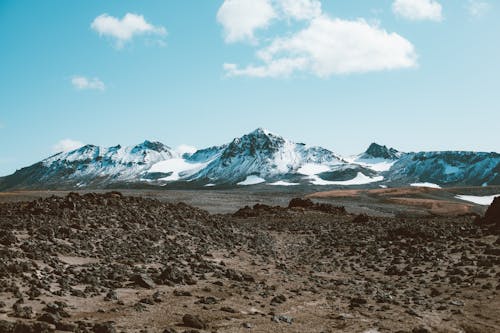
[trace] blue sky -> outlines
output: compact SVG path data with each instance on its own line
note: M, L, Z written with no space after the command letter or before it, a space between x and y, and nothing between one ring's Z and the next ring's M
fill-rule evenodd
M441 0L320 1L316 0L174 0L170 1L86 0L0 0L0 175L5 175L47 157L73 141L107 146L136 144L146 139L159 140L173 147L183 144L202 147L225 143L260 126L294 140L322 146L344 155L362 152L372 140L404 151L453 149L464 150L498 151L500 138L500 82L499 3L495 1Z

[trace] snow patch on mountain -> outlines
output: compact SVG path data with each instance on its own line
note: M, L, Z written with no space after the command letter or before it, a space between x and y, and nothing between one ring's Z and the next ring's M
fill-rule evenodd
M168 160L162 161L155 164L148 170L148 173L161 173L170 174L169 176L158 179L161 181L176 181L182 178L193 174L205 167L209 163L192 163L182 158L173 158Z
M267 185L276 186L296 186L301 184L299 183L293 183L285 181L275 181L277 182L270 183Z
M243 181L236 184L238 185L245 186L254 185L266 182L266 180L260 177L253 175L249 175L251 176L247 176L247 178Z
M325 172L330 171L330 167L326 165L320 164L311 163L307 163L300 167L297 171L297 173L308 176L311 176L319 174Z
M310 176L310 182L315 185L329 185L348 186L363 185L383 181L384 177L383 176L369 177L360 172L358 172L357 176L350 180L342 181L331 181L325 180L316 175Z
M422 187L433 188L440 189L441 187L440 185L432 183L426 182L422 182L424 183L414 183L410 184L410 186L415 187Z
M491 205L496 197L500 197L500 193L495 195L487 196L482 196L462 195L457 195L456 198L462 200L474 203L480 205L488 206Z
M361 158L358 154L357 156L349 157L344 158L347 162L360 165L361 166L372 170L378 172L382 172L389 171L392 166L396 163L396 160L387 159L379 158Z

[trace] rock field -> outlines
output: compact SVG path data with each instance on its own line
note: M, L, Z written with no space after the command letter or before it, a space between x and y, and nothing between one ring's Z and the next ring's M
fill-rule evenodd
M212 214L182 203L172 204L149 198L123 196L120 192L72 194L63 197L40 198L34 201L0 203L0 333L90 332L99 333L128 332L372 332L463 332L467 333L500 332L500 199L495 200L484 218L472 215L440 217L377 217L349 214L343 207L296 198L286 207L259 205L243 208L232 214Z

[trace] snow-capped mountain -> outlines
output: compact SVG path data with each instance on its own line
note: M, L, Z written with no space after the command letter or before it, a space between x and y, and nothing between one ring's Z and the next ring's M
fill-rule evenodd
M480 186L482 185L500 185L500 154L496 153L473 152L459 151L447 151L443 152L428 152L410 153L402 155L391 167L385 174L387 181L396 184L405 184L419 182L423 182L437 184L441 186L462 185Z
M146 141L133 147L123 147L119 145L107 148L91 145L87 145L69 152L59 153L31 166L17 171L13 175L6 177L0 185L2 187L38 188L69 187L103 187L113 183L120 183L140 180L155 163L176 157L177 153L169 147L159 142Z
M345 159L351 163L359 164L359 165L377 172L382 172L387 171L394 165L397 160L401 158L405 154L393 148L389 148L383 144L383 146L376 143L372 143L365 152L361 153L361 154L345 158Z
M229 144L221 149L216 156L207 166L191 177L191 179L205 179L210 182L236 183L245 181L247 177L254 176L264 180L281 180L285 178L295 178L300 168L306 165L323 165L327 171L346 162L329 150L319 147L309 147L304 144L292 142L260 128L250 133L235 139Z
M415 183L430 183L442 186L461 185L500 185L500 155L496 153L452 152L435 152L405 153L374 143L362 154L343 158L328 149L293 142L260 128L226 144L188 152L179 152L159 142L146 141L131 147L116 146L107 148L90 145L65 153L59 153L33 165L19 170L12 175L0 178L0 190L16 188L58 188L62 189L159 186L200 188L208 186L239 186L259 184L290 186L294 185L341 186L403 186Z
M393 148L389 148L383 144L383 146L376 143L372 143L364 153L359 156L362 159L376 159L393 160L397 160L404 154Z

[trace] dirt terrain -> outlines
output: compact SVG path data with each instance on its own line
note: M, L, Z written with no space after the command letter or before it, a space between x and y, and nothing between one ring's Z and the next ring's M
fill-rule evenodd
M351 203L357 202L366 207L370 207L372 212L378 212L383 211L388 213L392 212L395 216L400 215L404 216L413 215L428 215L451 216L471 214L483 214L485 209L475 204L461 200L456 197L459 194L471 194L481 196L500 193L500 187L468 187L439 189L441 188L417 187L387 188L373 189L337 190L315 192L307 195L308 198L334 201L338 202Z
M277 197L271 193L259 196L253 194L228 200L227 205L233 207L247 200L248 207L221 214L213 214L153 193L140 195L133 191L124 193L71 193L48 197L46 193L4 193L0 209L0 333L68 331L73 332L373 332L500 332L500 223L498 212L500 201L481 219L471 214L456 216L439 216L428 213L428 208L417 207L416 214L402 215L404 204L392 202L377 207L375 198L363 205L361 196L354 194L354 199L321 199L315 203L302 199L290 201L291 194ZM221 193L217 199L205 200L203 205L218 204L231 197ZM376 217L358 213L378 208ZM468 213L485 210L474 206ZM394 197L407 198L406 194L398 193Z
M246 205L265 204L286 206L291 199L297 197L309 197L318 201L344 206L348 212L355 214L367 214L373 216L381 216L392 217L400 215L406 216L411 215L417 216L454 215L466 213L479 214L484 214L486 207L476 205L457 199L455 195L462 194L483 196L496 194L500 193L500 186L476 187L462 187L439 189L421 187L364 189L340 189L324 190L329 186L301 186L279 187L264 185L257 185L246 188L244 187L222 190L170 190L120 189L121 193L128 196L157 199L164 202L174 203L183 202L214 214L221 214L232 213ZM0 202L7 202L26 201L49 197L53 195L62 196L68 195L69 191L24 191L0 192ZM80 193L105 193L105 190L79 191L79 192ZM439 210L431 209L434 207L445 207ZM418 201L427 200L423 203Z

